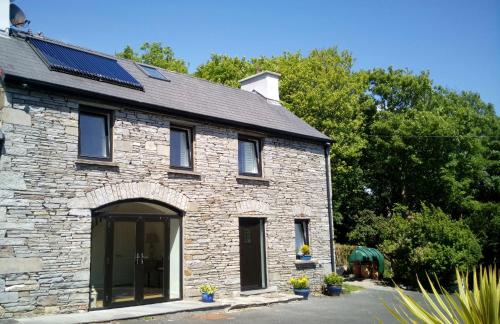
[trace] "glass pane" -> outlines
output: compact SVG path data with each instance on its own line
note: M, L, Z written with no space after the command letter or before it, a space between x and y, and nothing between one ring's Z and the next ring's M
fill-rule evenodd
M91 272L90 276L91 290L91 296L90 307L93 309L103 307L104 297L104 288L105 266L105 252L106 230L106 221L102 218L92 218L91 241Z
M145 230L144 237L144 299L160 298L164 296L163 281L165 246L165 223L163 222L146 221L144 225Z
M184 130L176 130L172 129L170 139L170 160L172 166L183 167L190 167L189 156L189 140L188 131Z
M295 223L295 242L296 252L299 252L301 246L305 243L304 232L302 228L302 223Z
M266 287L266 270L265 249L265 228L264 221L262 218L259 223L260 227L260 247L261 267L261 287L264 288Z
M141 66L146 73L150 76L154 78L162 79L163 80L167 80L165 76L155 68L143 65L141 65Z
M257 147L257 143L253 141L245 141L239 140L239 169L240 173L258 174L258 166Z
M108 152L107 120L106 116L95 115L80 113L80 155L88 157L104 158L108 157Z
M170 268L169 289L170 299L175 299L181 297L181 262L180 258L181 248L180 225L181 224L180 219L176 218L171 218L170 221Z
M116 221L115 220L114 225L112 279L112 302L118 302L135 301L135 273L136 251L136 222Z

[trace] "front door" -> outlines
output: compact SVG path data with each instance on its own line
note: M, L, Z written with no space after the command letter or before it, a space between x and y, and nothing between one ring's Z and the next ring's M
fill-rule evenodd
M241 290L250 290L266 288L265 263L265 244L264 219L252 218L239 218L239 225L240 249L240 268Z
M164 300L168 289L168 271L169 265L166 245L169 232L167 223L163 217L110 217L109 235L112 239L109 247L107 259L108 265L107 269L109 286L106 293L107 306L119 306L141 304Z

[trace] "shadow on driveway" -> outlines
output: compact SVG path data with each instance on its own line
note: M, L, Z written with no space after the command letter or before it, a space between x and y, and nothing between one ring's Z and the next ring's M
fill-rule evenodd
M337 297L311 297L306 301L293 302L286 304L278 304L267 307L261 307L228 312L220 311L176 314L168 316L159 316L138 320L119 321L124 324L141 323L155 324L160 323L194 323L198 324L207 323L256 323L260 324L281 323L285 324L304 323L378 323L379 319L386 323L397 323L384 306L384 301L390 306L397 303L395 292L391 289L366 289ZM423 300L419 292L407 292L418 300Z

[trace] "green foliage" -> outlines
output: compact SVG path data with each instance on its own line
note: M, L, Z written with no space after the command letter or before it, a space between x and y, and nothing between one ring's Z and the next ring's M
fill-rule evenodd
M345 294L351 293L365 289L366 288L364 288L360 286L349 284L344 283L342 287L342 293Z
M381 236L380 225L385 221L385 217L375 214L375 212L371 210L363 210L356 214L353 218L356 225L347 235L350 241L355 242L359 245L364 246L370 247L374 247L378 245L381 241Z
M199 286L199 290L201 293L205 293L211 295L213 295L218 289L215 285L209 284L204 284Z
M474 324L479 323L490 324L496 324L500 323L500 284L496 267L490 267L486 269L479 269L479 278L475 269L472 275L472 290L469 289L470 285L468 275L456 271L457 282L459 290L454 295L450 295L447 291L443 289L436 279L439 291L435 287L431 279L428 276L428 281L432 291L432 296L427 292L419 281L419 286L426 302L425 306L420 304L415 300L404 293L402 289L396 288L402 306L393 309L385 305L394 317L401 323L405 323L414 322L418 320L424 323L461 323Z
M225 55L212 54L210 60L203 65L199 66L194 74L195 76L231 87L239 88L239 83L238 81L256 72L256 69L251 62L244 58L232 57Z
M239 88L239 80L262 70L280 72L280 96L282 105L319 130L331 137L332 201L337 242L374 246L383 242L383 233L391 231L382 228L388 219L396 217L401 226L409 222L402 222L393 211L398 206L406 206L408 213L421 211L422 204L436 206L453 220L461 220L460 224L467 224L481 244L484 263L500 262L496 258L500 253L500 148L500 118L496 116L493 106L482 101L478 94L467 92L456 92L434 85L428 72L415 74L410 71L391 68L352 72L353 58L349 52L331 48L311 50L307 55L287 52L277 56L248 58L214 54L207 62L196 69L194 76L232 87ZM129 45L118 56L187 74L187 64L174 56L173 50L158 43L145 43L138 55ZM427 247L414 252L425 259L436 257ZM392 259L396 267L398 259Z
M140 50L141 50L140 54L135 53L133 49L129 46L126 46L122 52L116 54L117 57L123 58L159 67L168 70L183 73L188 73L188 67L186 62L175 57L173 50L169 46L164 47L161 43L157 42L150 43L146 42L141 46Z
M213 55L209 61L196 69L195 76L234 87L239 87L238 80L262 70L271 70L280 73L280 97L283 105L314 127L330 136L333 142L331 147L333 194L336 221L341 222L343 217L341 209L356 208L364 196L362 176L363 172L359 164L366 141L362 133L363 125L365 121L364 112L372 105L372 99L365 95L368 88L368 73L352 73L353 58L350 53L332 48L313 50L306 56L299 53L287 53L273 57L262 57L250 59L233 57L225 55Z
M394 279L399 282L415 285L415 274L423 276L427 273L435 275L443 284L448 285L452 284L454 280L453 273L449 270L456 268L461 271L465 271L469 268L474 267L481 257L481 247L471 230L461 221L453 221L439 208L428 207L424 205L421 212L410 212L404 208L399 207L394 210L392 217L377 225L381 234L381 242L378 247L390 261L394 275Z
M309 245L305 244L303 244L300 248L300 253L303 255L310 255L311 252L310 247Z
M296 289L304 289L309 288L309 278L305 275L304 275L300 277L292 277L290 280L290 284Z
M327 285L342 285L343 281L344 281L343 277L334 272L332 272L324 277L324 284Z
M343 265L347 266L349 264L348 259L348 258L352 252L356 247L355 245L349 245L337 243L335 245L335 250L336 262L338 266Z

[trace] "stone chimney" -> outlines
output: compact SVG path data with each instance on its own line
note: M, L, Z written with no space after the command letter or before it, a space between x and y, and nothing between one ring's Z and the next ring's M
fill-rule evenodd
M0 0L0 35L8 35L9 30L10 26L10 0Z
M279 82L280 74L273 72L268 71L264 71L245 78L239 81L242 90L252 92L256 92L266 98L270 103L279 105Z

